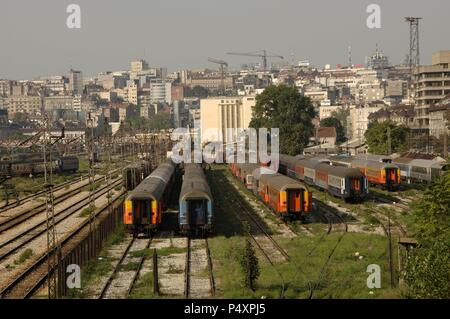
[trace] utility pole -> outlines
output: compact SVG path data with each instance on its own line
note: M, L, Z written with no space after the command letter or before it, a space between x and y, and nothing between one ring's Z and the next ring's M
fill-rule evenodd
M420 64L420 58L419 27L419 23L422 18L418 17L405 17L405 21L409 23L410 27L410 38L409 61L410 73L412 77L413 69L413 68L419 66Z
M47 191L46 202L46 220L47 242L47 274L48 296L49 299L55 299L58 297L57 284L57 276L59 268L58 258L60 251L60 247L57 239L56 226L54 214L53 174L52 151L53 145L52 141L53 137L57 141L64 138L64 127L61 136L52 136L51 134L50 119L44 114L44 141L43 145L44 165L44 187Z
M94 164L94 137L93 120L89 112L88 123L89 139L87 143L88 152L89 168L89 225L90 233L92 234L94 230L95 226L95 213L94 215L95 207L95 198L94 191L95 193L94 186L95 181Z
M112 207L111 205L112 197L111 182L111 136L109 132L109 127L108 118L105 118L104 123L105 142L107 157L107 183L108 191L107 195L108 207L108 211L111 215L112 211Z

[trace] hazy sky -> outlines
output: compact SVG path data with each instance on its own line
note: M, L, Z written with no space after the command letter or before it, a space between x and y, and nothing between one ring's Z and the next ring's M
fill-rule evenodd
M216 67L207 61L208 57L224 58L234 67L247 62L260 62L259 58L251 58L225 55L227 51L250 52L265 49L289 58L293 53L296 59L308 59L315 65L321 67L325 64L347 63L347 46L352 45L353 63L364 63L365 56L373 52L377 42L393 63L401 63L409 49L409 27L404 21L404 16L419 16L424 18L421 23L421 58L423 63L430 63L432 52L450 48L450 0L444 0L125 0L0 0L0 78L25 79L41 75L66 74L69 68L81 69L85 75L92 75L102 71L128 69L130 60L144 57L153 66L166 66L171 70L194 67ZM82 12L82 29L67 29L66 22L67 16L66 7L72 3L80 4ZM382 29L370 29L366 28L367 4L375 3L381 6Z

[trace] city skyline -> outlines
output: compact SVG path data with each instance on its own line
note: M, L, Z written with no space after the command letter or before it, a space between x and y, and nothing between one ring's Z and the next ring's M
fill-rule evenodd
M207 61L208 57L219 57L229 62L232 69L243 63L260 63L258 58L248 58L226 55L227 51L249 52L265 49L284 56L286 61L290 61L292 53L296 60L309 59L312 65L322 68L324 64L346 64L348 46L352 46L353 64L365 63L365 57L375 51L376 42L392 64L399 64L408 52L409 28L404 21L404 16L419 16L424 18L421 23L421 54L422 64L430 64L432 52L449 49L450 43L445 43L446 33L450 28L450 21L445 19L445 13L450 10L450 4L435 0L424 3L420 1L400 1L393 3L384 0L375 2L381 6L382 29L370 29L365 25L368 14L365 8L374 1L362 1L349 8L347 1L327 4L328 11L323 11L325 1L298 3L291 1L283 1L282 5L265 1L228 2L227 6L218 6L210 1L187 2L171 1L157 1L150 3L109 3L106 7L104 1L89 2L84 0L77 1L82 11L82 29L68 29L65 24L67 16L66 8L72 1L60 1L56 4L46 0L38 3L23 0L14 2L8 0L3 2L0 14L0 28L7 30L0 53L0 78L23 80L41 76L67 73L70 68L81 70L87 77L104 71L129 70L129 61L142 58L155 66L167 66L170 71L199 67L217 68ZM255 24L257 28L249 28Z

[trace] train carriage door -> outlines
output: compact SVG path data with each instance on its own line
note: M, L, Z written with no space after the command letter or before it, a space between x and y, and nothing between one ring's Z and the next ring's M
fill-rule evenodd
M288 194L289 202L289 212L291 212L296 213L301 211L301 191L299 190L289 190Z
M189 200L188 203L188 210L189 222L187 222L191 225L204 225L206 222L206 217L207 205L206 200L200 199L196 200Z

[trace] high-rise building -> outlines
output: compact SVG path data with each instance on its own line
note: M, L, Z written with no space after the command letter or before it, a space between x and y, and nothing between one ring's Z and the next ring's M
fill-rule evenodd
M71 69L69 75L69 92L73 95L82 95L84 90L82 72Z
M151 103L162 103L166 102L166 84L163 80L157 79L150 81L150 99Z
M141 73L144 71L149 69L149 67L148 63L144 60L139 60L135 61L132 61L131 64L130 74L131 78L135 78Z
M450 50L437 52L432 55L432 65L418 67L414 70L415 86L415 98L416 104L415 108L416 116L416 125L421 128L427 128L429 125L429 107L437 103L450 93Z

